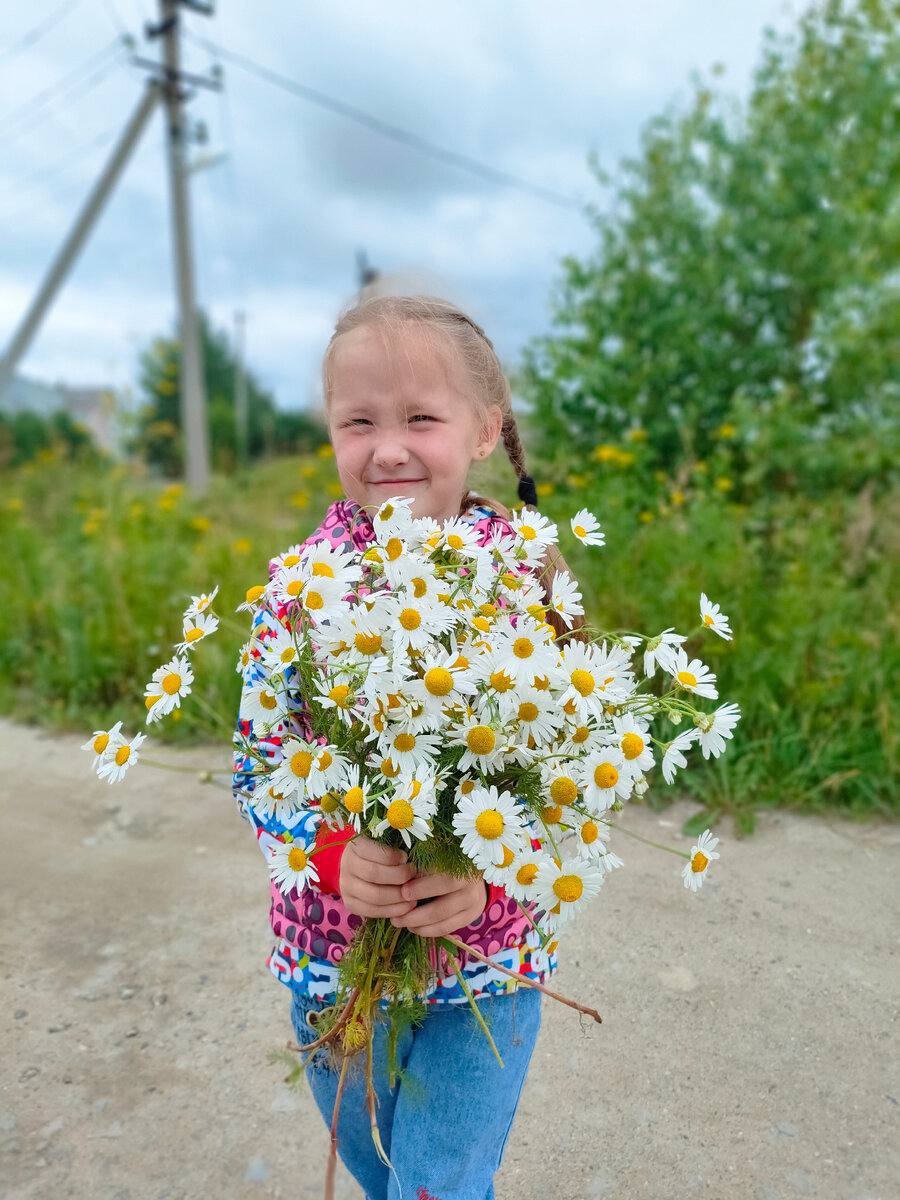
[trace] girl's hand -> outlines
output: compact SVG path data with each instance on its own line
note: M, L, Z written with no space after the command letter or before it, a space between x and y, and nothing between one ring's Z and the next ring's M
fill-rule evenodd
M408 915L391 918L395 927L404 927L423 937L441 937L468 926L482 914L487 904L489 893L488 886L482 878L462 879L443 874L425 874L402 885L401 894L414 905ZM419 899L429 899L429 903L415 907Z
M415 908L415 900L403 897L401 890L416 874L404 851L386 847L363 836L358 836L348 842L341 859L339 887L341 899L349 912L364 917L402 918Z

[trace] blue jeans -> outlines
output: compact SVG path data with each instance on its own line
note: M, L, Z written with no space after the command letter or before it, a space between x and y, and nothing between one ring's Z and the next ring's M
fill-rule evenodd
M396 1053L397 1080L393 1089L388 1086L387 1022L376 1024L373 1048L373 1079L377 1096L377 1118L382 1144L392 1163L393 1172L377 1158L365 1102L365 1052L358 1055L347 1070L337 1130L339 1156L371 1200L494 1200L493 1178L502 1158L540 1026L540 992L522 986L512 995L486 997L477 1002L505 1065L501 1069L469 1005L430 1005L422 1023L399 1034ZM305 1071L316 1103L329 1128L340 1075L330 1066L327 1048L317 1051ZM298 992L293 992L291 1020L299 1045L312 1042L317 1036L307 1017L325 1006Z

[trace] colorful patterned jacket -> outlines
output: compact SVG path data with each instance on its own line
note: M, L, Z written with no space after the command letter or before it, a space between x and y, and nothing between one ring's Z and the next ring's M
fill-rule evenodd
M233 787L240 811L254 829L261 850L268 859L273 841L283 841L286 833L330 846L317 852L314 859L319 875L318 884L285 894L271 881L270 923L277 940L267 962L272 973L284 983L315 998L328 1001L334 998L338 965L362 918L348 912L339 896L340 861L345 842L354 834L351 828L337 833L329 830L315 805L281 819L255 810L251 795L261 776L251 776L255 760L245 752L246 738L273 766L281 760L282 735L308 735L303 716L297 711L264 737L255 738L251 720L239 719L236 730ZM503 889L492 885L481 917L455 935L500 965L543 982L555 967L555 956L543 951L527 917ZM308 546L324 540L347 551L365 549L374 537L372 526L355 504L341 500L330 507L322 524L303 545ZM286 609L263 604L254 615L249 663L242 670L245 690L266 676L259 648L285 628ZM474 996L504 993L516 986L510 977L470 958L462 971ZM485 545L498 528L512 533L505 519L486 507L472 507L463 515L480 535L480 544ZM433 1003L464 1003L467 999L454 973L438 980L426 998ZM277 569L272 561L270 575Z

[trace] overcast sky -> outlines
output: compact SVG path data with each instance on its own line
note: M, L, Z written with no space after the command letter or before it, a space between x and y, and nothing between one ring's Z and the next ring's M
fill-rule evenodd
M217 323L232 329L236 309L246 310L248 363L284 407L317 402L319 360L339 309L357 288L356 250L363 249L375 267L452 298L482 323L508 364L530 337L548 329L550 304L564 254L588 255L596 238L582 214L442 162L277 88L224 60L225 88L221 95L199 93L189 110L209 128L210 142L194 152L228 158L191 176L199 300ZM690 72L724 64L723 88L745 97L766 25L789 28L805 5L769 0L643 0L628 7L606 0L429 0L340 0L327 4L285 0L220 0L212 20L186 13L187 30L422 139L581 202L602 200L586 159L592 150L608 170L636 151L645 121L689 94ZM59 0L5 6L0 39L0 351L6 344L141 92L141 74L124 50L102 52L123 30L139 36L155 0L70 0L62 18L24 48L16 44L60 7ZM133 386L138 352L155 334L172 332L174 320L171 242L161 116L157 114L19 370L41 379ZM216 56L186 41L185 67L207 72ZM145 43L138 52L156 58L159 43ZM60 82L83 67L62 93Z

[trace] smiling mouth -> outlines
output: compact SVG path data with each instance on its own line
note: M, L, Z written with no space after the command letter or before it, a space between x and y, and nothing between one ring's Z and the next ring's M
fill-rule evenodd
M370 481L371 485L376 486L393 486L410 484L424 482L424 478L399 478L395 479L376 481Z

